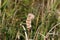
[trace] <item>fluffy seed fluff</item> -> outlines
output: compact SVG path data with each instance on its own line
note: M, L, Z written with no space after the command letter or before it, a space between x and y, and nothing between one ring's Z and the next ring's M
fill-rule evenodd
M31 22L34 18L34 15L31 13L29 13L27 17L26 24L28 29L31 28Z

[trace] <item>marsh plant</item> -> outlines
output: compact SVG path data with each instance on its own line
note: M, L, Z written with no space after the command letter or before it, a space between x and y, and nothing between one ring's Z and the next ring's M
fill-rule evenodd
M0 40L60 40L60 0L0 0Z

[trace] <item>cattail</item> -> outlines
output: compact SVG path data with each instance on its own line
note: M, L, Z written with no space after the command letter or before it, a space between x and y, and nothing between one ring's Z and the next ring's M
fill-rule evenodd
M26 23L28 31L30 28L31 30L31 22L34 18L34 15L31 13L29 13L27 17Z

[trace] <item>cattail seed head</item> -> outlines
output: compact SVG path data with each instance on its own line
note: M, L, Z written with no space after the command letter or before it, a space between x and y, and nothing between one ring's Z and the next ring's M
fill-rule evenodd
M34 19L34 16L31 12L30 14L29 12L28 17L30 20Z
M27 17L26 24L28 29L32 28L31 27L31 22L34 18L34 15L31 13L29 13Z

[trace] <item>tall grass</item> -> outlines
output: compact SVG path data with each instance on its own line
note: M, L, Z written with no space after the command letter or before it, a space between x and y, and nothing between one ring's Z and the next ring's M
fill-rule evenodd
M1 3L0 4L1 4L0 9L1 13L0 11L0 40L31 40L29 39L36 40L60 40L60 0L0 0ZM27 16L30 12L31 13L35 15L34 21L33 19L31 24L32 26L32 27L29 33L28 32L26 25L26 22ZM25 27L25 31L24 29ZM23 25L20 25L21 24ZM27 37L28 36L30 37Z

